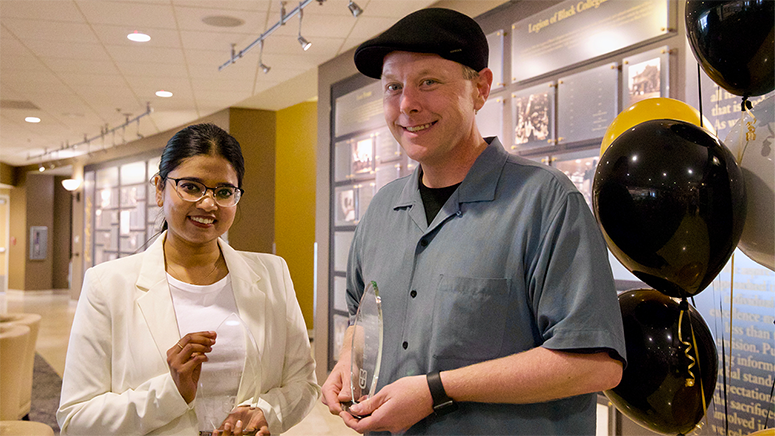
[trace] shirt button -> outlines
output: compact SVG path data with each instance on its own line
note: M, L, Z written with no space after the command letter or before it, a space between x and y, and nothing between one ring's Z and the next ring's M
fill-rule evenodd
M402 345L403 349L407 349L408 347L408 342L403 342Z
M415 298L417 294L416 290L412 290L410 293L410 296L413 298Z
M421 239L420 241L420 245L423 247L427 247L429 243L428 242L426 239Z

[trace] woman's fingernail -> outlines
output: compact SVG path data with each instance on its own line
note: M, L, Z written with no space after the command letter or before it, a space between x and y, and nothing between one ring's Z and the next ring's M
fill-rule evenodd
M239 419L236 423L236 427L242 427L242 421L240 420Z

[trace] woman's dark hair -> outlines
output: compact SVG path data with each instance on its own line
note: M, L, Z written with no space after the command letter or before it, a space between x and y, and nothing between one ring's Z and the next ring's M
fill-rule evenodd
M245 170L243 157L240 146L237 140L221 128L213 124L206 123L188 126L175 134L168 142L163 150L159 167L159 175L165 182L168 174L180 165L185 159L199 155L207 155L216 154L226 159L232 166L237 173L238 185L241 189Z
M245 171L244 160L239 143L235 138L219 127L213 124L206 123L187 126L176 133L167 143L162 152L158 174L165 184L169 173L179 166L185 159L200 155L219 155L228 161L237 173L238 187L241 188ZM164 219L159 234L168 228L167 223Z

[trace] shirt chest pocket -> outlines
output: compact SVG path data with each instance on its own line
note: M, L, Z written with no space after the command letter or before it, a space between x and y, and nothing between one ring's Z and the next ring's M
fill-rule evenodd
M502 347L508 302L509 278L473 278L442 275L435 298L434 307L432 340L433 354L435 358L450 358L482 361L497 357Z

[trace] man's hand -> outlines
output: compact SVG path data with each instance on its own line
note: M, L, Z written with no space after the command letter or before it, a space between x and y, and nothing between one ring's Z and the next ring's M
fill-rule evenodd
M364 433L368 431L388 431L392 433L398 433L406 430L433 412L433 401L427 383L425 375L402 378L384 387L372 397L350 408L352 414L342 411L339 415L347 426L360 433ZM366 416L361 419L357 419L351 415Z
M331 414L338 415L343 411L340 403L351 401L350 384L350 379L349 358L343 359L340 354L339 361L330 374L322 386L322 400L323 404L327 405Z

